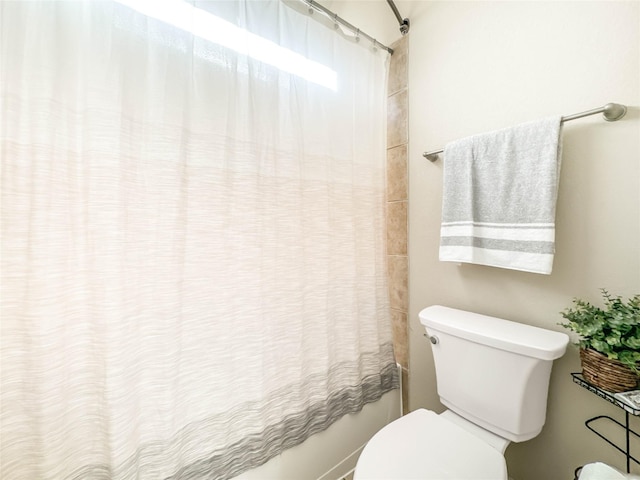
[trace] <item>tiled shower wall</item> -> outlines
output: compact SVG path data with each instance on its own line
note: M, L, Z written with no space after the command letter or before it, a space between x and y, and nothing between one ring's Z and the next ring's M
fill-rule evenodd
M407 320L408 306L408 250L407 246L408 230L407 218L408 196L407 159L408 129L408 37L404 36L391 46L394 51L390 61L388 85L387 126L387 253L390 301L396 359L402 367L402 395L403 411L408 413L408 324Z

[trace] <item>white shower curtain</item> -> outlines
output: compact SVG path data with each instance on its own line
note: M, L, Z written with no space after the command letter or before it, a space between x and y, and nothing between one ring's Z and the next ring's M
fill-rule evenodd
M0 475L4 479L227 479L262 463L398 385L390 333L384 254L384 145L386 53L349 40L279 1L197 2L180 28L111 1L4 2L0 2L1 29L2 306ZM197 25L214 15L255 34L240 33L238 45L221 46ZM290 52L271 62L268 49L239 53L257 36L298 54L291 66L283 64Z

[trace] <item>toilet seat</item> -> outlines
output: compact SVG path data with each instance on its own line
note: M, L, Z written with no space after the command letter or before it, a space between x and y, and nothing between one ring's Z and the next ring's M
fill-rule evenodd
M454 423L429 410L419 409L389 424L375 434L365 447L357 463L354 480L388 479L399 480L417 479L458 480L508 480L505 457L497 450L476 436Z

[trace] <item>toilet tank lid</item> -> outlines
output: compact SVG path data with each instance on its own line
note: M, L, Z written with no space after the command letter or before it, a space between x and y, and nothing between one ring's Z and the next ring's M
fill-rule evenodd
M442 332L472 341L528 356L545 360L552 360L560 357L565 353L569 338L565 333L553 331L494 317L438 305L434 305L423 309L419 315L421 323L429 330L429 327Z

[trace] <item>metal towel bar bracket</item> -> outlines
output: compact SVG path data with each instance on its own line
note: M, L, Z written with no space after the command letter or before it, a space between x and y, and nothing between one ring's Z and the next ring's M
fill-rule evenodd
M623 105L615 103L609 103L602 107L575 114L561 117L561 121L564 122L573 120L600 113L602 113L605 120L610 122L619 120L625 116L627 109L627 107ZM444 149L440 149L423 153L423 156L432 162L437 161L439 154L443 153Z

